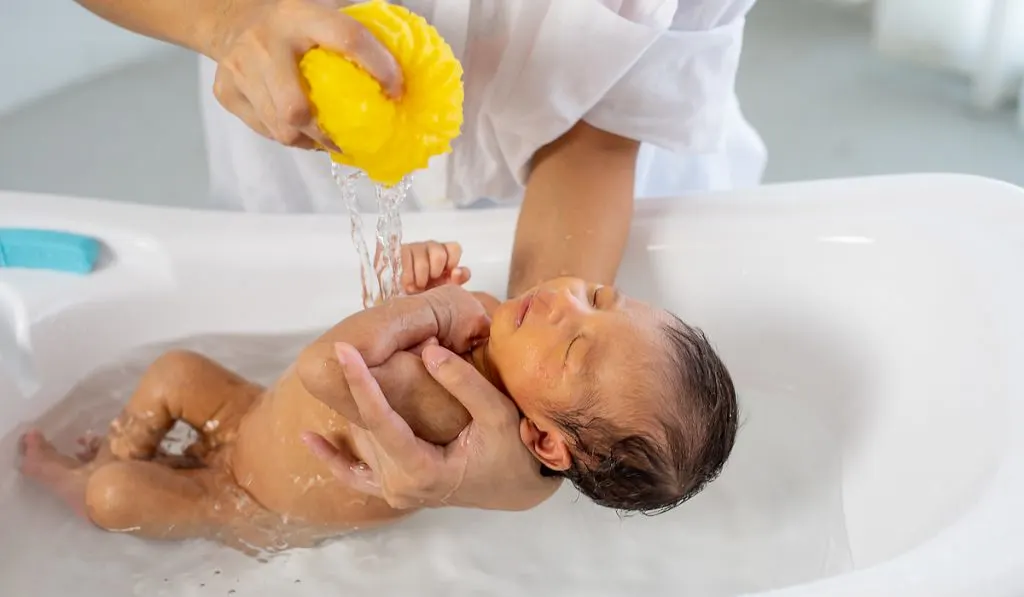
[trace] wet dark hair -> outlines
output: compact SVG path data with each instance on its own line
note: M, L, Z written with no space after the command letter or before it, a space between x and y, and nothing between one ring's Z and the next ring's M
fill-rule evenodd
M571 467L561 472L542 466L542 475L565 477L582 493L599 505L623 511L656 515L670 510L692 498L719 475L733 448L738 425L736 394L730 374L702 331L689 326L674 316L673 321L662 328L668 347L668 368L651 390L660 394L665 405L658 428L644 431L595 415L589 404L573 412L553 414L553 419L568 436L572 458Z

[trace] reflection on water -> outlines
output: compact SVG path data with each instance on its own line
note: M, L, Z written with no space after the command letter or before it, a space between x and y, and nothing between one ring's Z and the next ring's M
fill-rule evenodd
M13 456L6 455L0 477L0 575L4 580L4 595L54 594L175 596L210 595L279 595L319 597L326 595L416 595L485 594L489 595L560 594L620 595L639 590L656 595L726 596L778 587L846 571L852 567L843 518L838 445L827 423L799 397L747 388L743 398L744 423L733 457L722 477L693 501L663 516L623 518L589 504L568 486L543 506L526 513L499 513L449 509L425 512L388 528L342 539L315 550L297 550L263 563L206 542L158 543L100 531L74 518L53 499L23 482L11 467ZM145 368L166 346L141 348L82 380L66 399L40 419L40 426L66 449L86 430L101 431L128 396ZM281 337L196 337L173 345L200 351L254 380L269 384L316 334ZM0 443L5 450L13 446L13 431Z

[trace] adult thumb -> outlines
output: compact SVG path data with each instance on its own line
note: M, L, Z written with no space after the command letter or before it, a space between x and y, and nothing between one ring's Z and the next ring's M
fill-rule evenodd
M400 98L404 89L403 73L395 58L385 46L364 26L354 18L332 9L332 13L309 24L307 32L311 40L321 47L342 54L354 62L378 81L388 96L394 99ZM320 0L319 5L326 1L331 4L332 0Z
M423 348L421 357L430 375L466 408L473 420L479 424L497 426L518 422L517 410L513 402L493 385L469 363L441 346L434 345Z

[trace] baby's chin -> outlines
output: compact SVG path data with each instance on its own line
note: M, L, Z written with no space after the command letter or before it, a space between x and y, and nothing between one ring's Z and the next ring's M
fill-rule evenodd
M490 352L491 340L489 337L463 356L471 365L493 385L503 393L508 394L507 389L502 381L496 365Z

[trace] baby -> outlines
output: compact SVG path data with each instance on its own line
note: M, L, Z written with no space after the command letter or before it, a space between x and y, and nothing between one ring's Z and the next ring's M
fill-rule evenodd
M439 444L450 443L469 422L467 411L429 376L418 355L393 348L431 337L440 338L515 401L522 413L521 437L546 474L565 477L599 505L629 511L662 512L691 498L719 473L733 446L737 425L737 403L729 374L703 335L668 313L622 295L617 289L570 278L551 280L507 302L459 288L469 277L458 244L427 242L403 246L404 283L410 295L348 317L312 343L272 386L263 389L197 353L170 351L149 366L129 402L110 427L107 436L76 457L60 454L35 430L21 440L21 471L55 493L80 515L103 529L162 539L210 538L247 551L309 546L339 534L391 522L410 513L342 486L302 442L304 433L317 434L359 456L347 429L359 417L333 350L337 341L351 344L360 351L391 404L421 438ZM196 429L200 438L183 458L163 455L158 446L177 420Z

